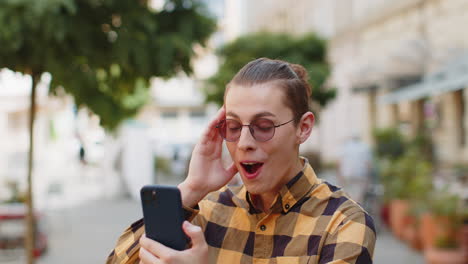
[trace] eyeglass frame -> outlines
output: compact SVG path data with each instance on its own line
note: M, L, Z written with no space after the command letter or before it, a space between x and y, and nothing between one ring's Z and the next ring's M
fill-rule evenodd
M216 126L221 137L228 142L234 142L238 141L241 135L242 129L244 127L249 127L249 131L251 135L256 141L261 142L266 142L270 140L274 137L276 129L277 128L287 124L295 120L294 118L286 122L282 123L278 125L274 125L274 122L268 119L264 118L260 118L258 119L263 119L271 121L273 124L273 132L272 136L268 139L264 141L259 140L255 137L253 132L252 123L245 125L238 121L234 119L224 119L219 122ZM221 123L226 123L227 120L232 120L237 122L241 124L240 129L239 137L235 140L231 141L224 137L223 136L221 130ZM257 119L253 121L256 122L254 121L259 120Z

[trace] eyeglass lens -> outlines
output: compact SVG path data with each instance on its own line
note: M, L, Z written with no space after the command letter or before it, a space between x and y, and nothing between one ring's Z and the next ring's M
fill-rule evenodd
M254 139L262 142L270 140L274 136L275 130L275 126L272 120L266 119L258 119L254 121L248 125L243 125L238 121L230 119L225 119L227 120L222 121L218 127L220 133L223 138L230 142L237 141L240 137L242 128L245 126L248 126L250 132Z

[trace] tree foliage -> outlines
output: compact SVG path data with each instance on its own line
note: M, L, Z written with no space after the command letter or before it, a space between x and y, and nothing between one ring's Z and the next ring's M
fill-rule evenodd
M222 105L225 86L242 67L248 62L257 58L264 57L284 60L289 62L303 65L308 72L310 78L309 82L312 87L312 93L311 97L314 105L324 107L336 94L336 89L325 89L324 84L330 73L330 67L326 60L326 41L313 34L309 34L299 37L295 37L282 33L268 33L263 32L241 37L232 42L227 44L219 49L218 52L223 61L216 75L209 79L209 86L204 90L208 100Z
M122 119L133 116L146 100L150 78L154 76L169 77L180 71L191 72L190 59L193 55L193 45L203 44L215 29L215 23L206 13L202 5L195 1L183 0L167 0L162 10L154 10L148 7L147 1L121 0L3 0L0 4L0 56L0 67L37 76L48 71L52 76L51 91L54 92L58 86L74 96L76 103L87 107L101 117L101 124L107 128L115 128Z

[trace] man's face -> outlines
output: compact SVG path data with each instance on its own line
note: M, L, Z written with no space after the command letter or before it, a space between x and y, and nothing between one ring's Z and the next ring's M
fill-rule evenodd
M294 176L296 166L298 151L298 132L293 121L282 126L275 128L274 136L270 140L263 142L255 140L247 127L242 127L240 138L234 142L226 142L227 147L234 162L248 191L252 194L259 195L267 193L276 194L279 190L290 178ZM284 123L293 119L293 112L283 104L283 92L271 83L257 85L252 87L236 86L231 86L225 98L226 118L238 121L244 125L249 124L260 118L271 120L276 125Z

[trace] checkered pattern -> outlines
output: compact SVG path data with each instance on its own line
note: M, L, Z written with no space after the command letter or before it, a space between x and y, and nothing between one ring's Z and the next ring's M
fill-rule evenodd
M267 214L255 209L250 200L250 195L243 186L234 188L226 187L209 195L200 202L198 210L187 208L187 219L202 227L209 247L209 255L210 263L334 263L371 263L376 237L372 218L356 203L349 198L342 190L317 178L312 168L307 162L302 171L281 189L280 193L271 208L271 212ZM138 263L138 239L144 231L142 220L139 220L126 230L119 240L116 247L109 257L107 263Z

